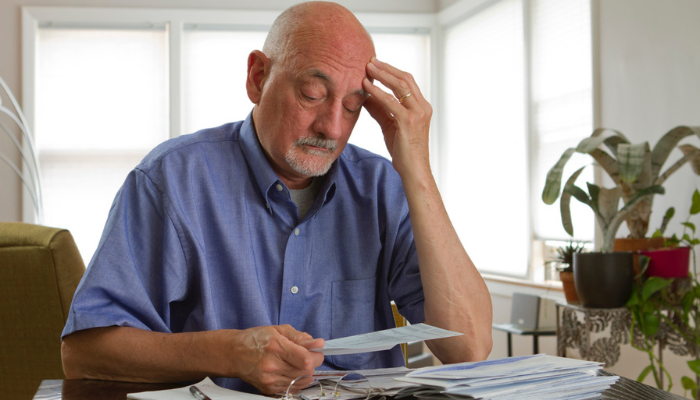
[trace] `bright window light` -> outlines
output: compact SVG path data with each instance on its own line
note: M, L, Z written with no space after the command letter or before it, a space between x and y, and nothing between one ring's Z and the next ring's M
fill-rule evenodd
M226 123L245 119L254 106L247 96L246 87L247 58L252 50L261 50L268 32L261 31L184 30L183 53L184 131L181 133L190 133L206 128L214 127Z
M592 71L590 17L590 5L588 0L572 0L564 2L555 0L533 0L531 4L532 32L531 46L532 50L531 59L532 122L534 143L532 151L534 166L532 185L533 228L536 238L566 240L571 239L562 227L559 200L553 205L545 205L541 199L547 173L555 164L567 148L576 146L580 140L590 135L593 129L592 104ZM589 207L572 198L571 207L575 240L592 242L594 234L594 216ZM563 177L565 181L575 170L593 161L589 155L575 154L567 164ZM585 189L585 182L593 182L593 169L590 164L577 180L577 185Z
M167 42L164 30L94 29L54 29L40 28L37 32L36 119L36 137L43 177L44 189L45 225L68 228L74 237L85 262L89 262L97 246L113 199L128 173L151 148L168 138L168 105Z
M445 117L443 147L446 168L442 168L442 190L446 205L461 241L480 271L518 276L527 274L529 245L527 140L525 117L525 91L522 5L520 0L509 0L500 2L445 30L444 100L442 104Z

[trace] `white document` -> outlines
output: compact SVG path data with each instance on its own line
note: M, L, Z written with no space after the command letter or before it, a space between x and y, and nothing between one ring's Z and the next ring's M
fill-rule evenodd
M531 356L513 357L475 362L467 362L441 366L420 368L406 375L412 377L447 379L488 378L519 375L532 373L536 371L541 372L548 371L552 372L557 371L586 368L591 369L599 369L601 364L596 362L565 358L540 354Z
M325 355L337 355L361 353L387 350L399 344L408 342L430 340L463 335L462 333L450 331L424 324L420 324L412 325L373 332L336 339L326 341L324 347L319 349L312 349L311 351L321 352Z
M270 398L265 396L246 393L224 388L217 385L208 377L202 381L194 385L213 400L270 400ZM192 384L184 387L166 390L152 391L127 394L127 399L140 400L195 400L194 396L190 393L189 388Z
M334 377L339 378L349 374L359 374L366 377L384 375L404 375L414 370L402 366L400 367L381 368L362 370L316 370L312 376L319 379L330 379Z

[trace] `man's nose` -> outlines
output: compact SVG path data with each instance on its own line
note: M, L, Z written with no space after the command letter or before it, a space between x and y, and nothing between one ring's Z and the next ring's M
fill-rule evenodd
M343 121L343 107L341 101L333 101L325 104L317 114L315 125L315 131L324 135L326 139L337 140L342 135Z

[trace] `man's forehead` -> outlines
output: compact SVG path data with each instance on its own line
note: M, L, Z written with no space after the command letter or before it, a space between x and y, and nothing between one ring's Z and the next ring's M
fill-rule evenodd
M304 70L301 75L308 77L317 78L325 82L330 85L334 85L336 84L330 75L317 68L309 68ZM364 97L368 97L368 93L360 86L355 90L351 93L356 93Z

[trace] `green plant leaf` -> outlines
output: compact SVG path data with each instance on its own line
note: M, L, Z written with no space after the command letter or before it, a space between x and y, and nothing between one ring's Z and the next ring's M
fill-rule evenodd
M637 379L638 382L643 382L646 377L647 377L649 373L653 371L653 367L654 366L650 365L646 367L645 367L639 375Z
M604 140L604 143L613 155L613 156L617 157L617 146L622 143L629 143L625 137L623 136L614 135L609 137Z
M554 203L559 196L559 192L561 188L561 183L564 167L576 150L573 148L568 148L557 162L547 174L545 186L542 195L543 202L550 205Z
M661 229L657 229L652 235L652 238L663 237L663 233Z
M591 206L591 199L589 198L587 193L582 189L572 184L567 186L563 189L572 195L578 200L583 203L587 205Z
M626 306L630 307L635 306L639 304L639 298L638 294L636 290L633 290L626 304Z
M640 272L637 277L643 277L648 267L650 262L650 258L648 256L640 255L639 258Z
M598 130L595 130L591 137L586 138L581 141L577 146L575 150L580 153L589 153L595 149L605 141L605 138L601 136L594 136ZM600 130L601 134L604 130Z
M622 143L617 146L618 165L618 169L621 181L631 183L637 181L642 171L644 164L645 154L650 153L649 143L645 142L640 144L628 144Z
M605 170L616 185L620 185L621 183L619 174L618 165L617 161L607 153L600 149L595 149L589 153L601 167Z
M695 175L700 175L700 149L696 148L696 147L689 144L685 144L677 147L683 152L684 156L690 155L692 157L689 161L693 170L697 174Z
M696 189L693 194L692 197L692 203L690 211L690 214L693 215L700 213L700 192Z
M684 222L680 224L687 227L694 233L692 234L695 234L695 225L693 223L689 222Z
M700 375L700 359L698 359L694 360L688 361L688 365L691 370L697 375Z
M655 293L668 286L674 280L670 279L666 279L659 277L652 276L644 284L642 290L642 299L646 300Z
M612 220L618 212L619 205L622 192L622 188L619 186L609 189L603 188L599 188L596 202L597 206L596 210L604 221L606 226L609 225Z
M670 220L675 214L675 209L674 207L670 207L666 212L664 216L665 219L669 219Z
M671 152L679 142L679 141L688 136L695 134L700 138L700 127L679 126L672 129L668 132L657 142L652 151L652 177L659 177L661 169ZM663 182L657 182L660 184Z
M697 386L696 381L687 376L683 376L681 379L681 383L684 389L687 390L692 390L697 389Z
M622 210L627 210L633 207L639 201L645 196L656 194L665 194L665 190L662 186L658 185L654 185L643 189L638 191L635 196L626 203Z
M659 229L655 232L653 237L662 237L667 227L670 220L672 219L675 214L675 209L674 207L670 207L666 212L662 220L662 223Z
M571 236L573 236L573 226L571 217L570 204L572 194L566 190L562 192L560 203L560 211L562 220L562 224L566 232ZM565 187L569 185L573 185L576 180L579 176L585 167L585 166L580 168L572 174L566 182Z
M643 313L643 324L641 327L642 332L648 337L654 336L658 332L660 321L657 315L653 313Z
M682 303L683 314L687 315L689 312L695 300L695 295L693 291L689 291L689 292L685 294L683 298Z

